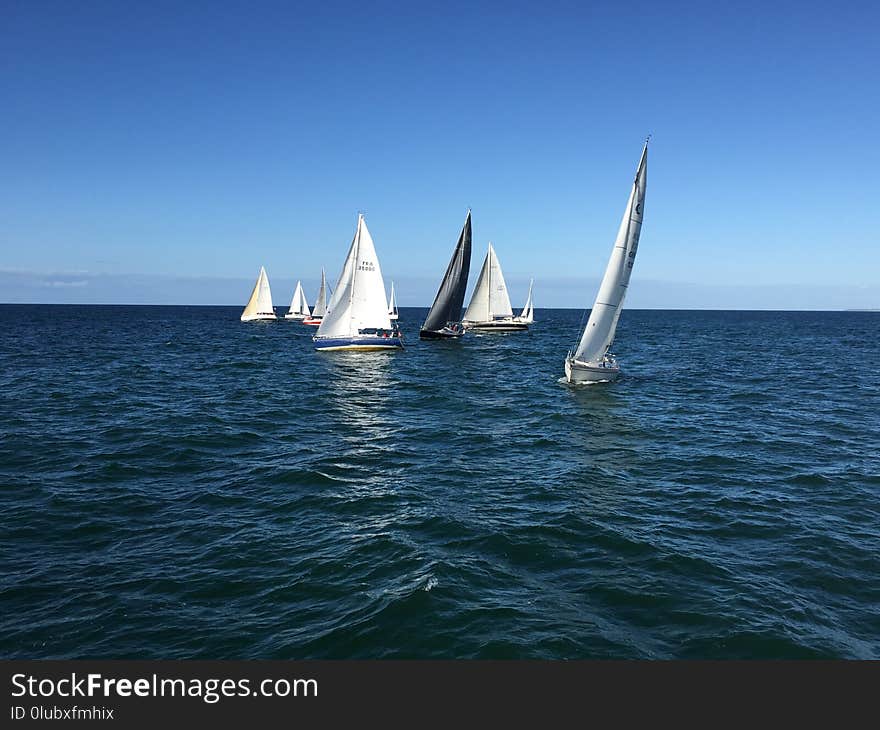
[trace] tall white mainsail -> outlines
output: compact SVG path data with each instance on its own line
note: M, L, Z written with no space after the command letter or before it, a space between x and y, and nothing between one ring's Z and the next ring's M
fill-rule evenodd
M260 272L249 300L240 318L243 321L247 321L271 319L276 319L276 315L274 311L269 283L265 268L261 266Z
M462 321L475 322L488 322L497 317L512 317L513 313L505 281L498 258L490 241L486 258L481 269L472 297Z
M298 281L292 299L288 312L284 317L291 318L301 319L310 316L310 311L303 288L300 281Z
M391 323L387 309L387 301L380 267L374 244L362 214L358 218L358 226L338 281L315 338L348 338L357 337L362 329L375 328L391 330Z
M590 364L601 363L613 342L617 325L625 297L638 247L643 217L646 186L647 147L646 142L637 170L630 195L608 264L588 321L573 359Z

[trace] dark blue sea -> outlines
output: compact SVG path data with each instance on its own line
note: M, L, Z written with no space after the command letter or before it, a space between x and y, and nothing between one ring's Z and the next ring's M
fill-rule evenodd
M560 383L564 355L579 337L580 311L540 310L529 334L469 336L460 342L418 342L423 309L400 310L409 349L399 353L314 353L310 328L291 322L242 324L239 307L4 306L0 309L0 657L26 658L880 658L880 313L624 311L615 348L625 374L618 383L571 388Z

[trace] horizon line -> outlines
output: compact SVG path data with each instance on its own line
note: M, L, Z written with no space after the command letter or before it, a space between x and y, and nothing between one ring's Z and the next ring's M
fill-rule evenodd
M79 302L0 302L0 306L28 307L33 306L60 307L150 307L231 308L241 309L241 304L187 304L171 303ZM630 307L623 311L667 311L722 312L841 312L862 313L869 312L880 313L880 308L789 309L771 308L742 308L732 309L728 308L672 307ZM535 307L534 311L589 311L592 307ZM415 309L429 309L431 304L415 306L411 305L403 306L398 306L398 310ZM273 305L273 309L287 309L287 305Z

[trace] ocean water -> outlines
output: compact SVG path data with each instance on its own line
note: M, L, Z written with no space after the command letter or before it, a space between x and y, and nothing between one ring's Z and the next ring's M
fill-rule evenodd
M625 311L615 347L625 374L618 383L572 388L560 383L563 357L578 337L581 311L540 310L529 334L469 336L463 342L418 342L417 331L425 310L401 309L408 350L391 354L314 353L310 328L291 322L242 324L238 307L7 306L0 307L0 657L29 658L880 658L880 313Z

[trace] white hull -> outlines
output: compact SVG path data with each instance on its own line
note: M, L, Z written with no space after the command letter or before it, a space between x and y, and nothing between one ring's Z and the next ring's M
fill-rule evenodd
M398 320L399 316L398 314L389 314L389 319L393 321L394 321Z
M277 320L277 316L274 314L254 314L252 315L242 315L240 319L242 322L261 321L273 321Z
M572 358L566 358L565 363L565 373L567 382L572 384L603 382L613 382L620 376L620 367L615 365L603 367L601 366L591 365L577 361Z
M302 320L306 319L309 315L298 313L287 313L284 318L294 320Z
M491 321L479 322L461 322L464 329L468 331L481 332L510 332L527 331L528 324L512 317L511 318L497 319Z

